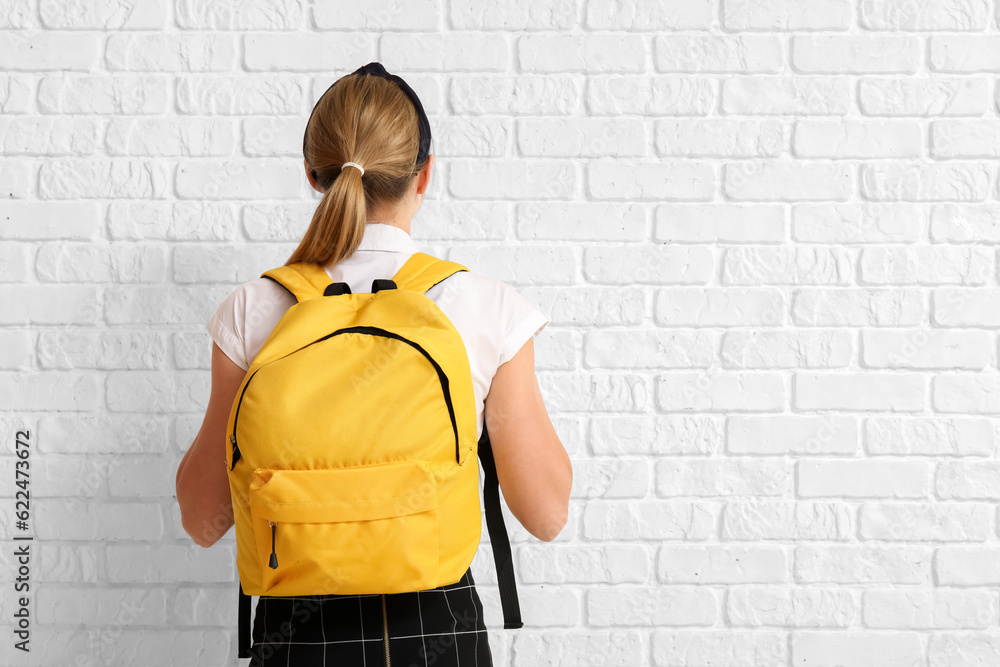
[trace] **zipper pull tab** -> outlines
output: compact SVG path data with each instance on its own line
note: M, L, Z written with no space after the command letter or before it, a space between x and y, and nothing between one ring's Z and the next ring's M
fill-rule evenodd
M272 531L272 551L270 555L269 566L272 569L276 569L278 566L275 550L276 522L269 522L270 527L271 525Z

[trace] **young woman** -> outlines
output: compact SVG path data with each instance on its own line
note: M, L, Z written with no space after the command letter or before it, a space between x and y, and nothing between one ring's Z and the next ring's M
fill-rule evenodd
M310 261L324 268L332 282L347 282L352 293L370 292L373 279L391 277L418 248L410 236L410 220L419 209L430 179L435 156L429 154L430 128L416 94L398 77L388 74L378 63L371 63L334 83L315 105L304 135L305 177L323 195L305 235L287 263ZM460 332L470 360L480 434L487 427L503 497L515 518L535 537L552 541L566 524L572 475L571 462L548 417L534 370L533 336L544 327L548 319L518 292L501 282L466 270L450 276L426 292ZM481 604L470 569L458 582L437 589L387 595L384 608L378 595L318 595L305 598L260 597L254 617L252 665L394 665L483 666L492 664ZM225 456L227 422L236 394L253 359L294 298L276 282L261 278L240 285L223 301L207 326L213 340L210 399L202 427L177 469L176 488L184 528L197 544L209 548L234 525Z

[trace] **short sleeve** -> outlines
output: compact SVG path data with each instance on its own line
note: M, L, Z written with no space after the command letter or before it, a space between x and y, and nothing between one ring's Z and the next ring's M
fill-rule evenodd
M247 370L250 366L246 358L242 324L244 319L242 315L245 311L245 291L242 285L229 294L221 303L207 324L207 330L212 339L227 356L243 370Z
M505 363L511 359L523 346L526 342L543 329L548 322L548 318L530 301L513 288L501 282L501 314L504 334L501 341L498 365Z

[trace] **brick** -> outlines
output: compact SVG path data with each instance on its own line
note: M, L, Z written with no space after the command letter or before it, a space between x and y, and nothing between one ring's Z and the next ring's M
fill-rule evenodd
M939 120L931 123L930 155L937 158L993 158L1000 157L1000 122L991 120L970 121L966 120Z
M862 360L865 366L871 368L913 368L953 370L961 369L982 370L991 363L993 343L987 331L948 331L932 330L928 331L861 331Z
M162 625L167 623L167 597L165 589L145 588L111 588L105 589L60 587L56 588L40 587L36 599L36 618L40 624L77 624L114 627L133 623L143 625Z
M643 71L646 58L645 42L641 36L622 33L597 33L593 34L565 34L527 35L519 37L517 43L517 63L524 72L577 72L594 73L605 72L626 73Z
M734 586L729 589L726 610L727 618L732 625L755 627L779 626L792 627L836 627L845 628L857 623L860 617L859 592L830 588L805 588Z
M458 0L451 3L449 9L450 24L452 28L474 30L505 30L520 31L543 30L568 30L577 25L577 3L572 0L542 0L528 4L506 3L495 0L484 2L473 0ZM423 8L424 13L434 13L438 6L434 3L428 8ZM407 25L421 25L420 21L406 21ZM438 27L436 23L428 27Z
M569 120L557 119L531 119L519 120L517 126L517 147L522 156L560 157L643 156L647 153L648 140L644 123L637 119L615 119L585 118Z
M708 497L719 496L731 497L748 495L761 497L783 495L792 490L792 467L782 462L763 460L659 460L655 467L657 495L661 497L686 496Z
M782 377L776 373L728 373L712 371L705 373L683 373L657 374L656 379L656 404L659 411L704 411L709 412L738 410L743 411L780 411L786 403L786 391Z
M959 660L967 664L974 664L978 662L984 664L1000 660L1000 643L994 637L987 633L963 633L935 633L931 637L928 644L928 664L932 667L945 667Z
M66 159L52 162L43 162L40 169L40 195L45 198L57 199L98 198L141 198L160 199L166 197L170 182L167 163L153 160Z
M13 75L0 76L0 112L5 114L24 113L29 110L33 96L34 85L29 76Z
M243 228L247 237L253 241L267 241L298 242L307 230L317 205L311 202L265 203L250 202L242 206Z
M625 368L640 369L649 367L662 368L708 368L713 365L715 357L715 337L709 333L665 330L661 331L594 331L585 333L583 353L586 366L592 368Z
M884 545L874 546L824 544L813 546L797 546L794 551L795 581L799 583L860 584L869 585L883 583L928 585L931 581L931 550L925 547Z
M284 118L248 118L243 121L242 142L244 150L247 155L268 157L281 156L300 156L302 149L303 125L298 119Z
M114 243L63 243L42 243L38 249L35 266L39 280L50 282L110 282L119 283L142 282L161 282L166 275L166 254L163 248L146 244Z
M910 121L839 121L802 120L795 123L793 142L795 155L800 157L841 159L902 158L916 158L922 155L924 130L918 123Z
M918 289L892 288L808 288L795 290L792 296L792 320L798 326L846 326L875 327L916 325L922 322L925 314L924 297Z
M200 34L165 33L136 35L124 34L113 34L108 37L105 59L109 70L173 72L225 72L233 69L236 62L236 45L233 37L223 34Z
M932 206L930 212L930 237L933 242L946 243L966 243L970 242L993 243L1000 243L1000 225L995 224L1000 214L1000 205L991 202L983 204L942 204Z
M844 541L853 539L855 530L853 508L845 503L835 502L786 501L777 499L757 498L747 501L727 502L723 510L721 536L725 540L793 540L797 541L818 540Z
M204 411L207 402L210 385L210 377L200 371L180 371L173 374L166 374L156 371L127 370L110 372L107 377L106 392L108 409L113 412L146 412L159 413Z
M797 35L791 38L790 60L795 70L806 73L915 73L922 59L920 42L916 37L889 35L834 35L816 36Z
M558 75L534 75L528 74L513 76L498 74L478 73L472 76L457 73L450 77L449 102L455 113L465 115L500 114L543 116L548 115L567 115L579 108L582 96L582 85L572 78ZM422 105L424 100L421 94Z
M922 411L926 404L926 383L923 375L916 373L904 373L890 374L873 372L817 373L799 372L794 377L794 405L797 409L814 410L885 411Z
M556 204L547 202L518 203L515 223L518 238L526 240L595 240L637 241L647 238L647 216L643 206L630 204L578 202L560 202ZM584 257L588 259L596 248L586 248ZM456 229L454 236L468 236L458 234Z
M591 417L589 435L590 451L597 455L660 454L711 454L720 450L723 439L722 421L712 416L700 415L660 416L655 418L639 416L595 416Z
M866 540L890 540L894 542L910 541L959 542L983 542L995 535L995 506L982 503L966 503L913 502L909 503L866 503L859 508L859 536Z
M954 36L937 35L929 37L929 68L935 71L968 73L979 72L1000 72L1000 37L992 35L970 35Z
M979 500L1000 498L1000 479L997 475L1000 465L993 461L944 461L937 466L935 482L935 492L940 498L952 499Z
M587 108L591 115L617 115L630 113L644 115L688 115L707 116L718 106L716 86L706 77L667 76L661 75L598 75L587 76L587 87L586 96Z
M758 454L769 455L792 454L800 455L841 454L856 454L858 447L858 429L856 419L849 416L827 415L818 417L773 415L764 417L735 415L726 419L726 451L731 454Z
M117 240L147 241L154 240L183 241L217 241L234 239L238 233L237 219L233 207L229 204L197 201L179 202L114 202L109 205L108 216L108 227L111 238Z
M176 333L172 335L174 364L180 369L199 369L208 370L211 366L212 341L206 331L196 333Z
M36 167L23 161L17 162L8 159L4 164L0 164L0 201L16 198L21 200L35 194L35 186L38 171Z
M937 375L932 379L932 402L934 411L948 413L987 414L1000 414L1000 380L992 373L971 373L967 372L945 375Z
M910 461L877 460L805 460L797 462L797 493L801 497L886 498L918 498L926 496L930 492L933 470L930 463L916 460Z
M30 369L34 358L32 337L28 330L2 330L0 334L0 370L26 371Z
M718 601L716 592L692 587L661 588L657 589L634 586L617 586L608 588L593 588L587 591L587 619L590 624L600 627L615 626L637 627L648 626L688 626L692 625L711 626L718 620Z
M705 284L711 281L715 273L715 258L707 246L653 245L616 246L595 246L584 249L584 275L589 282L616 285L643 283L659 285L690 285Z
M778 289L758 288L730 288L702 287L698 288L666 288L657 290L655 302L655 321L662 326L714 326L755 325L772 326L784 324L787 307L783 294Z
M176 173L176 194L181 199L291 199L301 195L305 183L300 164L262 160L246 161L229 160L222 162L187 161L178 165Z
M932 309L931 322L937 326L953 327L957 326L992 327L1000 323L1000 312L994 309L1000 302L1000 290L986 286L976 288L942 287L931 291L931 305Z
M750 246L726 249L722 263L722 282L726 284L743 285L782 284L835 284L845 285L852 282L853 274L854 254L848 250L840 248Z
M90 414L92 415L55 416L45 415L39 420L38 450L48 454L126 454L157 453L167 451L168 423L164 417L153 415Z
M95 324L101 312L101 305L97 288L88 286L64 285L57 286L43 285L0 285L0 301L4 306L0 311L0 325L43 324Z
M671 0L653 3L618 3L611 0L592 0L586 3L586 26L593 30L622 30L635 31L708 29L714 25L716 17L716 9L713 3L708 0L696 0L692 2L685 2L681 0Z
M983 418L946 418L872 417L865 420L864 431L865 446L868 453L876 455L927 455L966 456L991 454L995 447L995 436L991 421Z
M653 634L653 664L657 667L669 667L691 659L697 660L702 664L724 664L734 667L755 667L760 664L780 664L788 662L786 633L770 632L735 632L728 630L655 630Z
M695 201L710 201L717 186L713 168L707 162L607 160L590 162L586 168L586 186L588 194L595 199L609 200L644 201L680 200Z
M841 664L849 664L859 667L906 667L922 660L923 652L920 635L916 632L884 633L854 631L837 633L825 631L805 631L791 634L791 657L794 663L813 665L817 667L834 667Z
M91 33L77 33L37 31L22 33L3 31L0 35L0 68L7 71L64 71L69 70L88 71L97 65L102 46L102 40L99 35Z
M159 505L150 503L131 503L127 504L95 501L80 504L80 507L68 508L62 503L51 500L38 501L34 509L36 535L41 539L101 541L138 540L159 540L162 536L164 527Z
M534 245L481 247L465 246L454 247L446 254L449 260L467 266L476 266L481 274L513 285L528 284L539 286L550 285L572 285L580 262L573 248L556 246Z
M925 208L912 204L867 204L831 203L811 204L793 204L791 226L792 236L796 241L810 243L850 244L913 243L917 241L927 216Z
M661 72L727 72L750 73L779 73L783 67L783 47L779 37L754 35L724 36L717 35L707 36L682 34L670 35L656 35L653 43L655 68Z
M793 115L798 116L821 115L847 115L853 106L852 80L848 77L821 77L766 75L725 78L721 85L721 111L726 114L757 115Z
M987 586L994 587L1000 583L1000 549L989 547L943 546L935 550L934 569L937 584L943 586Z
M603 500L599 502L587 503L583 511L583 534L590 540L705 540L713 536L720 508L718 503L658 500L625 501Z
M702 584L788 583L789 567L786 551L778 547L714 545L664 545L659 547L657 562L658 582L670 584Z
M989 91L987 82L980 78L936 76L932 77L907 77L903 78L883 77L861 77L858 82L858 104L863 114L873 116L980 116L988 106Z
M724 169L723 187L727 196L735 200L756 201L793 201L826 200L843 201L853 197L855 174L850 166L835 164L781 161L762 164L754 167L736 164L727 164Z
M235 559L235 549L228 545L218 545L211 549L204 549L191 543L191 546L160 544L153 545L127 544L112 544L107 547L106 558L107 575L110 582L137 583L145 585L156 583L169 583L178 581L212 583L230 583L236 578Z
M56 75L42 77L38 87L38 107L42 113L120 115L147 114L163 113L167 111L172 84L169 78L162 76L155 76L122 74L118 75L74 75L70 76Z
M40 368L70 370L87 368L94 369L152 369L163 368L166 360L166 345L164 336L160 333L136 331L115 331L103 332L44 330L37 333L37 344L38 364Z
M168 156L218 156L231 154L235 147L232 125L227 120L207 119L190 119L184 118L138 120L114 118L108 125L106 143L109 155Z
M85 3L80 3L69 0L41 0L39 7L39 13L44 27L52 29L90 29L99 30L122 29L162 29L166 26L167 6L166 0L128 0L121 2L114 0L101 0Z
M373 30L377 31L400 30L434 30L438 28L442 15L442 0L419 0L403 3L392 0L380 0L366 5L364 12L356 12L356 5L346 0L337 0L313 5L313 18L317 28L336 30ZM476 29L495 28L499 26L477 25ZM461 27L455 24L451 27Z
M235 31L256 30L294 30L302 27L305 14L303 0L246 0L237 6L226 0L177 0L174 9L174 16L178 26L185 29L204 30L231 30Z
M12 117L7 119L0 118L0 148L6 155L39 155L52 156L73 155L77 156L93 154L97 147L101 130L96 121L84 119L74 120L55 120L47 118L24 118Z
M989 26L990 14L988 5L984 3L966 3L953 0L931 0L916 7L903 0L862 0L859 9L859 22L865 29L886 31L891 30L907 31L924 30L966 31L975 30L984 30Z
M243 37L244 66L251 71L305 71L342 70L346 62L367 62L376 60L376 42L374 33L353 32L349 39L333 39L321 33L298 32L294 33L254 33Z
M577 372L570 374L548 374L540 379L543 394L550 409L554 411L577 412L590 412L594 410L630 412L640 412L646 409L649 402L649 390L647 380L640 375L617 373L586 374Z
M512 664L522 667L533 664L556 664L560 661L570 664L585 664L589 662L618 665L639 664L645 659L648 650L643 636L640 632L630 630L614 631L575 630L557 633L549 631L542 633L538 632L520 633L513 638L513 653L518 656L531 656L530 660L516 659Z
M101 386L101 378L94 373L71 372L61 373L52 372L27 374L8 372L0 373L0 396L3 404L11 410L20 411L36 410L87 411L97 409L100 403L98 394Z
M28 244L20 243L0 245L0 282L25 282L30 272L32 253ZM2 214L2 208L0 208L0 214Z
M724 368L742 369L793 368L843 368L849 365L854 356L853 336L848 332L834 331L733 331L722 334L722 348L720 358Z
M932 591L875 589L863 591L863 612L866 626L873 628L900 629L922 629L973 628L984 629L996 621L997 605L996 592L981 590L957 590L941 589Z
M5 0L2 13L0 13L0 28L11 29L23 29L36 27L36 13L34 7L35 3L29 0Z
M179 283L202 283L206 282L243 283L259 277L265 267L281 266L294 249L292 245L272 244L253 246L215 246L186 244L173 247L173 280Z
M576 190L579 179L574 165L565 161L536 161L510 160L480 161L462 160L451 163L448 170L447 192L458 199L568 199Z
M783 130L780 123L772 121L713 120L663 119L656 122L656 144L657 155L695 157L777 157L784 148Z
M111 287L105 289L105 317L108 324L185 324L200 327L205 325L217 309L219 304L231 292L231 287L223 285L208 288L202 287L172 287L134 286L125 288Z
M296 114L302 113L306 88L302 82L293 78L261 76L245 77L190 76L177 78L176 104L179 113L193 115L213 115Z
M632 498L644 498L650 490L651 466L649 462L644 460L616 460L612 461L585 460L574 463L573 477L572 498L600 498L609 499Z
M987 248L972 246L949 246L925 247L885 247L862 250L860 266L861 278L865 283L874 284L904 283L980 285L992 280L994 271L993 252Z
M890 162L885 164L861 164L861 192L866 199L880 201L911 201L926 202L946 200L965 201L983 201L989 197L994 178L988 165L970 164L938 164Z

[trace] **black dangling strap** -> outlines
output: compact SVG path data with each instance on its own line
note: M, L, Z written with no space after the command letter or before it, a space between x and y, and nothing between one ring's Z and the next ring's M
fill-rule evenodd
M389 279L374 279L372 285L372 293L376 293L383 289L397 289L397 285L393 280Z
M244 594L241 582L239 588L238 621L238 658L251 658L251 637L250 623L251 619L251 596Z
M482 434L478 444L478 453L484 473L484 501L486 521L495 561L505 629L515 629L523 627L518 601L511 548L501 509L499 485L495 462L486 426L484 421Z
M324 296L337 296L345 294L350 294L352 293L347 282L332 282L324 289Z

